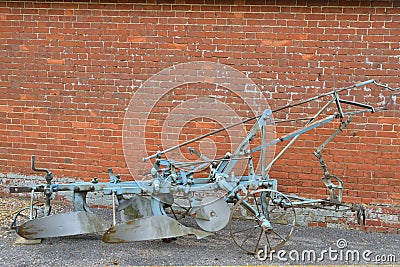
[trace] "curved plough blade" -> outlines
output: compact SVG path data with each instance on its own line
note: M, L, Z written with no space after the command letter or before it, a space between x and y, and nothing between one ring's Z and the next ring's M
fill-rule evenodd
M83 211L72 212L47 216L32 220L26 222L17 228L16 230L19 235L27 239L33 239L57 237L68 236L101 232L105 231L109 226L105 223L104 223L100 217L92 213Z
M195 235L199 239L200 239L213 234L211 233L185 226L170 217L162 215L156 215L133 220L123 224L113 226L104 234L102 240L107 243L121 243L137 241L151 240L171 238L189 235Z

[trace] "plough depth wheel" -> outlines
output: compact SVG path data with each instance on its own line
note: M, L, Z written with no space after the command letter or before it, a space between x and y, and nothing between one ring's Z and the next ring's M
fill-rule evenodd
M260 249L267 253L276 250L284 245L291 235L296 223L296 217L295 210L289 198L283 194L277 191L268 189L261 189L251 192L239 199L232 209L229 222L229 226L230 234L236 244L243 250L251 254L257 254Z

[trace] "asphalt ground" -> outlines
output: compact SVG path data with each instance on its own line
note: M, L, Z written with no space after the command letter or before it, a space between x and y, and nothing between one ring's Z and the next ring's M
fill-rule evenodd
M179 237L175 240L167 243L161 240L114 244L108 244L101 241L102 233L68 237L43 239L40 244L32 245L16 245L17 233L9 228L12 216L9 216L18 208L27 204L26 200L6 198L0 198L1 215L0 220L0 265L5 266L103 266L107 265L118 266L173 265L314 265L366 264L371 265L381 264L390 265L400 265L400 235L373 233L367 233L356 230L313 227L296 227L291 237L283 248L269 255L260 254L259 258L247 254L235 245L226 228L210 236L199 240L192 236ZM192 219L182 222L191 226L195 225ZM111 214L111 210L100 210L99 214ZM57 210L62 211L63 207Z

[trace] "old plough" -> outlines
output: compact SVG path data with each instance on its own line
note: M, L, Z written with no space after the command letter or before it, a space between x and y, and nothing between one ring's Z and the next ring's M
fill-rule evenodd
M32 170L45 173L46 183L26 186L18 186L10 187L10 193L29 193L32 199L30 207L21 211L16 215L12 226L20 236L29 239L46 238L103 232L103 242L112 243L174 238L187 235L194 235L198 238L203 238L227 226L235 244L248 253L255 254L261 249L274 250L284 245L291 235L296 224L296 207L306 207L355 212L358 223L365 223L366 211L362 204L350 204L342 202L343 182L341 178L330 173L322 155L323 148L350 123L353 116L365 113L373 113L387 109L399 93L399 89L392 89L373 80L369 80L349 87L337 89L273 110L267 109L262 114L246 119L243 123L255 122L235 151L226 152L225 157L210 159L193 148L189 147L191 143L216 134L234 125L217 130L163 151L148 156L143 160L154 162L150 171L152 178L147 180L123 181L109 169L109 182L101 182L94 178L91 182L53 183L53 175L48 169L38 169L32 156ZM339 127L313 152L322 167L322 181L328 193L327 197L322 199L310 199L292 195L286 195L278 190L278 178L269 176L268 172L274 164L301 135L333 121L338 121ZM91 211L86 201L88 193L97 191L111 197L112 205L108 223ZM373 86L377 90L390 92L379 105L374 106L369 103L357 102L348 97L353 89L368 87ZM294 119L290 118L274 121L271 115L281 111L285 112L294 107L305 106L305 111L310 102L318 102L320 107L315 114ZM74 211L60 214L52 214L51 200L56 192L71 191ZM303 125L289 134L268 140L268 127L276 123L290 123L294 121L299 122ZM191 154L197 155L199 160L191 162L180 162L165 158L165 154L186 146ZM269 148L280 142L287 142L281 151L267 161L265 156ZM36 206L33 200L36 193L44 193L45 204L43 208ZM199 228L186 226L179 220L186 215L195 220ZM237 175L232 171L237 162L244 162L246 172L242 175ZM209 167L208 177L197 177L198 171ZM261 159L257 169L255 159L256 155ZM123 215L123 221L117 219L119 213ZM213 192L223 193L214 197ZM204 197L199 198L200 193L204 193Z

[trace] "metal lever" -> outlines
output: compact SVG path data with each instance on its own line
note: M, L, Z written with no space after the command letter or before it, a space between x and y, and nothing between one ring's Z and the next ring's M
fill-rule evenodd
M51 201L53 190L51 184L52 179L53 181L53 176L52 172L47 169L43 168L36 168L35 165L35 157L36 156L32 155L31 160L31 167L33 171L40 172L44 172L46 173L45 177L47 184L44 190L45 198L45 208L44 212L47 217L50 213L51 209Z
M357 212L357 223L360 225L366 225L366 207L360 204L353 204L353 207L352 205L351 209L353 212Z
M33 171L40 172L46 172L47 174L51 173L48 169L36 168L35 165L35 157L33 154L31 157L31 167Z
M108 172L110 179L110 183L119 183L120 181L120 176L119 174L115 175L114 174L112 168L108 168Z
M45 172L46 174L45 178L47 183L47 184L51 184L51 180L53 179L53 175L52 172L47 169L43 168L36 168L35 165L35 157L33 154L31 157L31 167L33 171L40 172Z

